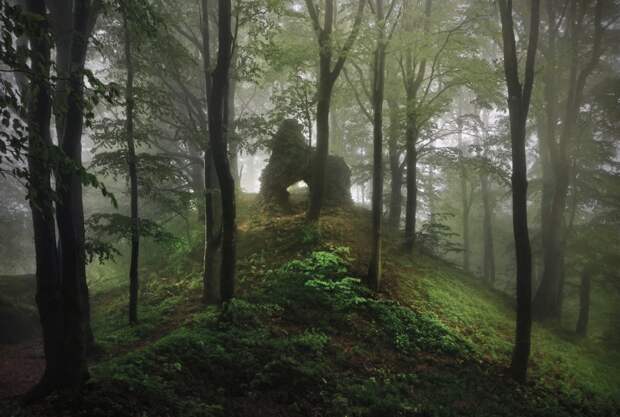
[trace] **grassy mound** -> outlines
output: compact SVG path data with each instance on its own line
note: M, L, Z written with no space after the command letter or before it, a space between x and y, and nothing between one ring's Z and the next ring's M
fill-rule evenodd
M509 301L444 263L417 254L413 259L387 244L385 292L375 297L361 284L367 247L368 213L360 209L327 211L319 228L305 224L302 214L268 215L244 206L240 227L239 297L221 309L201 307L199 267L173 273L163 269L143 284L140 312L141 324L131 327L126 324L125 287L107 284L104 290L94 292L94 329L105 354L92 368L93 377L80 398L70 401L56 396L28 410L6 403L3 415L142 416L570 416L617 416L618 360L610 354L598 355L594 346L568 339L550 329L535 327L532 378L526 386L514 384L506 373L514 322ZM195 251L186 247L187 261Z

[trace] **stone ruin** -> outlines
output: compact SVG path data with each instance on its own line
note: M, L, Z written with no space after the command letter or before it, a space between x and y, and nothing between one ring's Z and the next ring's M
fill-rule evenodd
M303 133L302 127L297 121L290 119L285 119L272 139L271 150L272 152L267 165L261 175L261 184L260 195L267 204L274 204L281 207L289 207L289 196L288 187L300 181L306 182L311 192L312 169L315 150L308 145ZM351 202L351 172L343 158L329 154L327 159L324 197L326 205L344 205Z

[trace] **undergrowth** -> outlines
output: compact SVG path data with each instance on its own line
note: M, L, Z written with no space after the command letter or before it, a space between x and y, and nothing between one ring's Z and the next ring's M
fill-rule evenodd
M575 341L561 339L549 329L536 328L531 381L526 385L515 384L507 374L514 320L509 303L443 263L420 255L415 262L396 252L390 258L386 286L396 283L398 298L389 298L368 292L359 271L359 259L365 248L343 246L343 242L358 241L360 219L327 212L320 226L308 227L300 216L260 218L254 213L240 243L239 297L219 308L200 305L200 276L194 267L181 268L180 259L199 256L198 239L174 248L175 255L160 263L158 272L149 271L141 290L140 323L135 327L126 325L126 290L114 280L95 292L93 326L104 355L91 367L92 377L81 398L70 401L56 396L26 410L13 403L0 407L0 414L10 416L170 416L179 417L238 416L435 416L591 416L610 417L618 415L612 393L619 374L604 375L616 369L608 357L593 364L592 353Z
M263 287L246 297L235 299L220 308L203 308L189 316L182 326L144 347L101 361L92 368L93 378L80 401L68 402L53 397L38 410L76 416L271 416L275 415L368 416L446 416L513 415L570 416L577 410L603 416L609 409L586 409L588 405L550 391L543 385L520 387L503 378L501 369L484 360L472 340L455 331L437 316L420 312L393 301L372 296L359 279L349 275L351 256L348 248L336 247L326 251L315 251L302 258L290 261L268 273ZM172 294L170 298L159 302L162 316L169 313L184 295ZM116 338L140 337L138 330L132 327L132 335L118 331Z

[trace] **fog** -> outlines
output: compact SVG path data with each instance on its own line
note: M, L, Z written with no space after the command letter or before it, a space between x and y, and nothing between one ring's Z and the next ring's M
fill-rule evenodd
M211 373L220 356L199 370L220 389L200 385L223 415L246 415L280 369L290 367L291 390L322 392L312 370L294 368L312 356L324 358L349 343L372 360L374 345L395 352L394 361L419 360L410 373L405 365L348 360L342 369L360 373L348 392L335 383L344 375L331 374L317 410L293 396L273 396L262 415L296 415L292 403L307 415L409 415L407 409L438 416L441 397L415 398L425 407L410 405L402 392L418 392L427 354L460 366L468 377L477 373L468 364L484 364L492 376L524 383L522 416L534 411L534 392L547 392L541 404L553 413L604 415L620 401L620 141L620 5L613 1L345 0L85 1L14 0L0 2L0 334L0 351L15 356L11 364L0 363L0 378L16 375L15 390L0 387L0 400L29 392L38 400L67 387L82 389L91 366L97 388L118 377L130 386L138 377L107 362L139 349L158 349L155 341L203 319L220 341L224 326L193 315L216 304L220 322L250 320L272 337L302 328L311 354L295 351L284 366L276 359L250 372L264 377L238 384L249 391L237 394ZM186 402L169 373L149 386L150 368L135 389L178 405ZM298 273L307 288L331 294L314 307L286 280ZM469 392L450 399L449 415L475 415L472 410L459 414L460 400L495 404ZM332 329L310 313L322 302L329 320L360 320ZM146 396L137 401L145 415L187 415L174 408L149 408ZM34 374L14 370L21 357L35 349ZM262 357L250 342L226 361ZM367 326L368 338L337 339L336 334ZM184 372L185 360L166 357L161 366ZM363 385L380 379L389 396ZM379 399L393 395L393 404L382 414ZM207 407L204 397L194 396L188 403ZM510 405L512 385L498 399ZM85 411L102 408L86 396ZM466 359L445 360L452 348ZM390 333L385 343L371 339L381 332ZM71 416L70 403L63 400L60 408ZM248 401L237 409L237 396ZM480 415L492 415L493 404Z

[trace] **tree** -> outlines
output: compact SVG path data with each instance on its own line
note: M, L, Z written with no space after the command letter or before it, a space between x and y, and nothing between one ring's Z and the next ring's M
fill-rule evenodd
M359 0L352 28L344 44L338 53L335 63L332 62L335 51L333 36L333 30L335 21L334 0L325 1L324 23L322 27L319 11L312 0L306 0L306 7L311 19L318 43L319 49L319 67L316 118L317 132L317 143L313 166L310 202L307 217L310 221L318 221L323 203L323 193L325 185L325 171L329 149L329 119L331 98L334 85L341 72L348 54L357 38L366 1Z
M480 187L483 210L483 222L482 226L483 242L483 277L486 283L493 287L496 277L495 254L493 232L493 206L491 194L491 184L489 172L483 169L480 174ZM482 157L487 163L489 160L489 148L488 121L489 115L487 111L482 110L481 124L482 124Z
M236 253L236 219L235 184L230 168L227 145L228 123L228 113L229 109L227 104L233 44L233 39L231 31L231 0L218 0L218 42L217 63L210 79L206 79L207 85L211 84L211 92L208 102L209 141L213 156L213 160L220 185L222 204L222 249L221 274L221 295L222 301L229 301L234 295L235 287Z
M222 230L222 198L220 192L220 186L214 160L213 146L210 142L210 134L206 142L204 152L205 204L205 242L203 276L203 299L205 303L214 304L221 302L221 266ZM209 4L208 0L203 0L201 25L202 39L202 61L205 78L205 92L208 107L211 101L213 88L211 76L210 27L209 23L210 15ZM206 135L206 125L202 128Z
M515 345L511 365L512 376L518 381L525 383L531 344L531 295L532 275L531 252L527 220L527 170L525 146L527 117L534 80L534 68L538 38L540 15L539 16L540 0L532 0L529 28L529 36L524 81L522 87L519 78L519 70L512 13L512 0L498 0L501 20L505 76L508 92L508 104L512 150L512 175L513 229L516 251L517 277L517 312Z
M413 249L415 242L416 215L417 199L417 156L416 142L419 136L419 121L417 105L417 96L425 77L427 62L425 57L421 58L417 64L414 57L412 48L408 48L405 55L405 62L403 66L403 79L406 95L406 162L407 170L406 183L407 195L405 215L405 246L408 251ZM430 20L432 5L432 0L425 1L423 32L428 35L430 28Z
M84 111L83 77L86 52L89 36L102 3L86 1L65 7L65 2L53 2L48 5L51 12L48 19L46 3L39 0L27 0L25 8L33 18L29 32L32 77L27 88L27 118L32 149L29 155L30 175L33 180L29 187L29 196L32 209L37 269L37 301L43 332L46 369L41 379L28 395L29 400L38 399L60 388L79 388L88 377L86 357L88 348L94 343L90 326L90 310L85 272L84 222L82 200L82 182L96 184L96 180L85 174L81 162L81 139ZM68 55L71 70L67 83L70 93L65 97L51 100L50 76L51 60L50 22L72 22L71 43L56 43L56 62L61 72L60 59ZM53 145L50 132L51 104L64 110L56 113L56 126L60 126L59 149ZM56 189L51 188L51 171L55 167ZM58 246L57 248L54 216L58 227ZM52 200L57 200L55 217Z
M541 200L541 223L543 246L543 271L540 285L533 302L533 312L538 319L559 318L561 312L566 240L566 224L565 215L568 193L570 186L571 155L570 150L574 144L580 110L584 100L584 92L587 81L599 64L603 49L603 0L598 0L591 5L572 0L567 2L567 10L565 18L557 1L546 1L547 29L543 44L544 70L543 108L545 113L540 138L542 148L543 168L543 194ZM562 62L562 56L557 53L558 48L566 48L568 62ZM591 35L587 36L587 18L591 18L592 26ZM588 50L588 59L582 59L583 50ZM563 103L565 107L563 114L559 109ZM567 91L565 98L560 93L563 90ZM587 48L590 38L592 46Z
M46 8L43 0L29 0L26 4L25 10L37 18L37 25L32 24L29 28L32 76L26 91L22 91L22 96L26 97L29 151L28 158L28 168L30 176L28 194L32 215L36 264L36 299L41 325L46 364L43 376L30 394L33 399L45 395L64 382L64 372L74 373L69 370L75 366L79 369L82 365L67 361L63 354L64 334L63 294L56 243L56 232L54 224L53 191L51 185L51 162L48 157L52 144L50 132L51 104L51 90L49 84L51 61L51 42Z
M404 166L401 160L402 151L399 142L401 134L401 126L398 104L396 100L388 95L387 99L389 124L388 143L388 150L390 173L390 187L389 210L388 226L391 232L397 232L400 226L402 209L402 191Z
M139 252L140 235L139 226L140 221L138 209L138 181L136 155L134 137L134 102L133 91L134 73L132 53L132 37L129 25L129 13L127 4L122 4L121 9L123 23L124 41L125 62L127 69L127 74L125 92L126 126L127 160L130 184L130 205L131 227L131 256L129 278L130 283L129 302L129 322L133 324L137 323L138 319L137 311L139 278L138 274Z
M462 46L475 44L468 35L467 25L478 18L470 7L463 14L455 15L453 11L456 4L449 2L435 3L431 0L425 0L423 9L418 14L412 2L405 3L402 29L400 33L400 52L397 56L401 79L406 98L404 111L405 123L405 145L406 189L404 246L409 252L415 246L416 216L418 199L417 178L417 165L423 154L437 138L430 135L425 135L425 131L434 119L443 113L450 102L448 95L455 87L467 84L469 73L480 69L475 59L476 52Z
M56 219L58 226L64 299L65 331L68 335L64 347L64 354L79 365L68 379L81 383L87 378L86 355L89 348L95 343L90 326L90 305L86 275L84 212L82 194L82 176L78 169L60 169L57 176L59 200L56 212ZM73 31L70 44L62 45L57 44L57 60L65 54L64 47L69 48L68 94L63 98L54 98L54 105L57 109L56 124L62 123L61 134L58 140L60 148L67 159L77 167L82 167L82 134L84 123L85 102L84 91L84 72L88 42L98 15L102 7L100 0L76 1L72 8L59 7L55 1L50 3L51 18L57 22L71 19Z
M381 278L381 264L382 260L381 247L381 235L383 211L383 110L386 45L385 32L385 16L383 0L376 0L375 6L376 28L377 33L374 64L372 90L373 122L373 176L372 182L373 186L372 193L372 245L368 273L368 285L375 290L379 289Z

